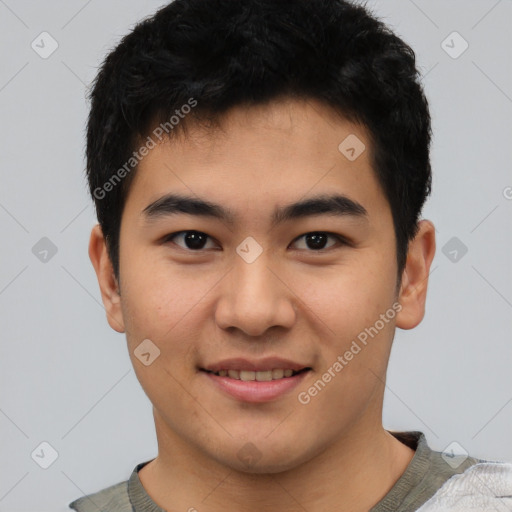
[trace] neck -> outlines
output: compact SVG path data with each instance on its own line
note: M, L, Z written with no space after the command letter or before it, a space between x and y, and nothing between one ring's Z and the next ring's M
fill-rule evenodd
M272 474L260 474L241 472L221 464L179 440L166 431L165 435L157 428L159 456L138 472L142 484L155 503L165 510L188 510L202 512L220 512L228 508L243 512L255 512L264 509L278 510L282 512L332 510L367 511L385 496L405 470L415 452L396 439L379 425L371 427L354 429L310 460L290 470Z

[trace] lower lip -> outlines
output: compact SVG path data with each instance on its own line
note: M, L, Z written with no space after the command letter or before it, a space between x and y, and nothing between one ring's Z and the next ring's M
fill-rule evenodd
M223 377L202 370L201 372L205 375L221 390L231 396L239 400L247 402L258 403L274 400L290 391L294 388L309 374L310 370L304 371L293 376L269 381L244 381L227 377Z

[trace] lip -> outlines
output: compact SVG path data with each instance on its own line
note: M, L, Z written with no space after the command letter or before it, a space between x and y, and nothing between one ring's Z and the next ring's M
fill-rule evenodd
M212 364L206 365L200 369L213 372L217 372L221 370L235 370L258 371L263 371L273 369L290 369L295 371L299 371L311 367L307 364L303 364L277 357L268 357L260 360L250 360L243 358L233 358L220 361Z
M270 381L243 381L227 377L222 377L208 372L204 370L200 372L218 389L224 393L241 401L253 403L260 403L274 400L288 393L302 382L305 377L310 374L310 369L301 372L290 377L286 377ZM284 368L277 364L276 368Z

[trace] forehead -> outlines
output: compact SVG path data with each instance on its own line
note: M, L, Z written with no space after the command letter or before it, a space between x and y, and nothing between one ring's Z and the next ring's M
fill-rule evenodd
M264 105L233 108L220 119L219 125L212 129L188 123L186 131L160 143L141 160L130 188L126 208L137 208L140 213L151 203L168 193L175 192L199 197L223 204L229 204L231 210L250 211L255 215L267 206L295 201L307 195L341 193L366 206L368 210L386 208L387 204L371 164L371 141L365 128L343 118L326 106L316 101L285 100Z

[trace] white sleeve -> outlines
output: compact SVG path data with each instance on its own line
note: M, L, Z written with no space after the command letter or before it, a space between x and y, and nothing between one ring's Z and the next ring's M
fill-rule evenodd
M512 511L512 463L486 461L473 465L463 473L452 476L432 497L419 508L416 512L450 512L485 511L508 512Z

